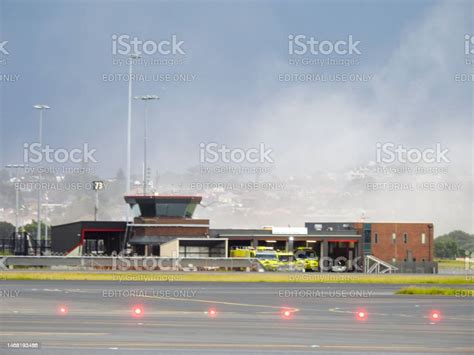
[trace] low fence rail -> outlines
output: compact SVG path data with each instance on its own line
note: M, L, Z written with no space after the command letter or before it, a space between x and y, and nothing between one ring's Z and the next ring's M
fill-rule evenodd
M62 269L97 270L103 270L126 271L134 270L155 271L206 271L229 270L252 271L260 271L262 267L258 260L253 258L197 257L176 258L158 257L128 256L23 256L9 255L7 256L0 256L0 271L5 270L23 268L48 268L57 270ZM400 273L438 273L437 262L401 262L393 264L397 267L393 272Z
M84 269L93 269L128 270L154 270L181 271L229 269L243 269L256 270L259 264L257 259L231 258L175 258L153 257L129 257L122 256L112 257L90 256L5 256L0 258L0 269L4 270L16 267L74 267Z

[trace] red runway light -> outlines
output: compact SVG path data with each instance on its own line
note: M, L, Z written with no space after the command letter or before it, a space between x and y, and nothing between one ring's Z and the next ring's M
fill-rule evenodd
M68 310L66 306L60 306L58 309L60 315L66 315L68 312Z
M211 317L216 317L217 315L217 310L214 308L210 308L208 311L208 315Z
M356 314L356 319L360 321L364 321L367 320L368 315L366 311L367 310L362 309L358 309L355 314Z
M437 310L432 310L430 313L430 317L429 315L430 320L434 322L442 320L441 319L441 312Z
M139 306L134 306L132 310L132 316L136 318L139 318L143 316L144 312L144 311L143 307Z
M287 309L282 309L281 313L281 317L284 319L292 319L293 317L293 312L291 310Z

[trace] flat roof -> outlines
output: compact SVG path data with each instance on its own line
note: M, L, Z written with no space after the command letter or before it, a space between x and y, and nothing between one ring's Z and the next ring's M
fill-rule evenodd
M126 227L126 222L124 221L100 221L82 220L78 221L72 222L51 226L51 229L52 228L75 225L89 225L97 226L97 228L102 227L106 228L106 226L110 226L112 225L118 227L122 227L124 230Z
M197 242L197 244L203 244L203 245L210 242L216 243L220 242L224 242L228 240L227 238L216 238L190 237L178 237L162 244L163 245L171 243L178 241L184 241Z
M168 200L188 200L194 202L199 202L202 200L202 196L181 195L125 195L124 198L128 203L128 200L161 200L165 201Z

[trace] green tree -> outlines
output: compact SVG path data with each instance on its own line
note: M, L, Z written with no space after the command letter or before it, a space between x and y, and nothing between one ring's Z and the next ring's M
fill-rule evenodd
M15 226L12 224L8 222L2 221L0 221L0 239L6 239L10 237L14 232L15 230Z
M29 234L34 237L36 237L38 223L34 220L32 220L32 222L23 226L23 230ZM45 233L45 223L43 222L42 221L41 226L42 237L44 237ZM49 225L48 228L48 236L51 236L51 229Z
M435 239L435 256L438 258L446 258L447 253L446 248L446 242L444 241L436 241Z
M474 235L458 230L456 230L449 233L440 236L435 239L435 253L436 257L441 258L452 258L461 257L465 255L465 251L469 253L474 252Z

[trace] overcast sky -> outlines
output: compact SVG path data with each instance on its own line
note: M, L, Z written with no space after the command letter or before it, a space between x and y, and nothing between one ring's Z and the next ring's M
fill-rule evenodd
M114 176L118 168L125 168L128 81L108 74L127 74L128 65L118 65L126 56L113 53L113 36L126 35L156 42L175 38L184 54L142 56L146 59L167 59L179 62L171 65L135 65L134 70L152 82L133 82L134 95L157 94L161 101L149 103L150 164L154 170L178 172L199 164L199 143L215 142L244 149L263 143L272 149L276 168L280 175L310 175L317 171L349 170L375 160L377 142L392 142L421 150L439 144L449 149L449 172L440 178L446 182L463 180L461 195L441 193L426 196L416 212L426 220L443 219L444 228L459 226L472 232L473 81L464 82L462 74L472 73L473 66L466 63L465 35L473 33L473 6L471 1L245 1L235 2L199 1L193 2L119 1L1 1L0 42L6 41L8 55L0 53L0 72L18 77L15 82L1 81L1 148L0 161L2 165L22 161L23 144L37 141L39 116L31 106L40 102L51 106L44 119L44 143L70 150L85 143L96 150L97 171L105 176ZM312 36L321 41L353 40L360 54L291 56L289 52L289 35ZM139 172L142 157L143 103L133 102L133 170ZM288 60L301 57L318 58L353 59L357 63L346 66L291 65ZM448 219L442 209L430 210L434 200L461 208ZM323 81L343 75L358 74L356 81L340 82ZM315 74L309 82L305 79L287 80L294 73ZM402 209L414 196L396 196ZM170 74L171 82L157 80L160 74ZM408 219L402 212L395 217Z

